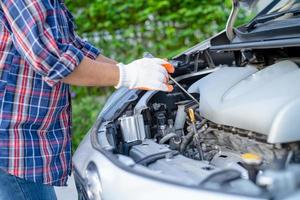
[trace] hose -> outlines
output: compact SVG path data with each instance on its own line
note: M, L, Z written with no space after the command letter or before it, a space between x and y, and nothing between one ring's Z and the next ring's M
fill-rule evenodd
M186 136L183 137L182 142L180 146L180 151L182 154L185 150L187 146L191 141L194 135L195 134L197 134L193 131L189 132ZM202 120L199 126L199 130L200 129L207 123L207 120L205 119L203 120Z
M170 140L171 139L177 136L178 135L174 133L170 133L168 134L162 138L159 142L159 144L163 144Z
M190 132L185 136L183 138L182 142L180 146L180 151L182 154L185 150L187 146L191 141L193 137L194 134L196 134L192 131Z

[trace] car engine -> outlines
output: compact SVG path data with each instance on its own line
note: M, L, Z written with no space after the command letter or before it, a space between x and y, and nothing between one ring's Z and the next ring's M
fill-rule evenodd
M204 69L189 75L183 75L175 78L200 102L193 101L177 87L170 93L151 91L145 93L136 101L130 104L117 121L117 126L109 126L113 131L107 130L108 142L115 153L119 155L124 155L132 159L138 170L146 170L148 174L170 181L194 187L200 187L254 196L261 195L283 195L299 187L300 181L292 177L300 176L300 136L299 132L300 128L300 85L296 83L300 80L300 68L295 60L282 60L261 68L251 64L242 67L236 66L221 65L217 67Z

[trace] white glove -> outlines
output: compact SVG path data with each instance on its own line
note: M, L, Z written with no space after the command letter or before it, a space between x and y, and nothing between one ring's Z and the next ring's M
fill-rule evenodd
M169 92L173 90L173 86L168 84L169 78L169 73L174 73L174 68L171 64L164 60L156 58L141 58L143 59L136 60L129 64L125 65L121 63L117 64L119 68L120 75L119 82L116 88L125 87L130 89L153 90L167 91Z

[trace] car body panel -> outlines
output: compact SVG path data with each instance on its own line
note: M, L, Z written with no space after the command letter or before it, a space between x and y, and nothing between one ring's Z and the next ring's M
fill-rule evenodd
M253 200L266 199L264 198L246 197L242 196L220 193L213 191L207 191L199 189L185 187L153 179L146 176L138 175L123 169L113 163L108 157L92 147L91 145L91 134L90 132L83 140L79 148L84 150L78 152L74 155L73 160L76 164L75 169L76 176L80 176L84 180L86 177L83 170L79 169L85 169L90 162L94 162L98 169L102 185L103 199L108 200L130 200L134 199L141 200L166 199L181 200L185 199L194 200L201 200L199 199L212 200L220 199L225 200Z

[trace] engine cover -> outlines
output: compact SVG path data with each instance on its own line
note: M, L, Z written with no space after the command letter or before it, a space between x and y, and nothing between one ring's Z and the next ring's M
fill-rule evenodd
M269 143L286 143L300 140L300 125L299 121L300 117L300 69L293 61L282 61L258 71L254 66L240 67L224 67L193 84L189 89L189 92L196 92L200 93L200 114L205 118L215 123L225 125L231 126L255 132L266 135Z

